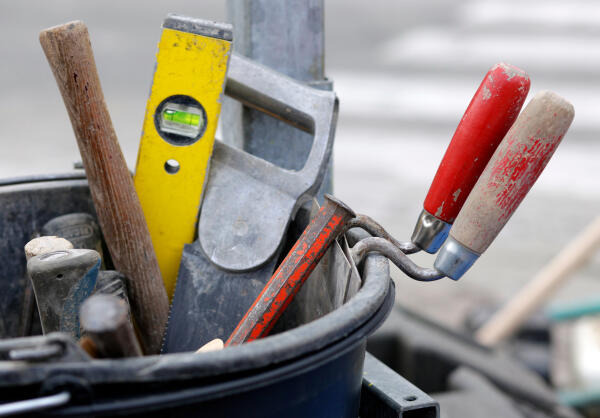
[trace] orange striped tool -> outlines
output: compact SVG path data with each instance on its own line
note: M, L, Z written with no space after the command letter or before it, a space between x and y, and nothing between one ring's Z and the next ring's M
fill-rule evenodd
M348 221L355 217L354 212L342 202L325 194L325 203L306 228L303 233L240 322L227 340L224 346L237 345L266 336L310 275L331 244L346 228Z

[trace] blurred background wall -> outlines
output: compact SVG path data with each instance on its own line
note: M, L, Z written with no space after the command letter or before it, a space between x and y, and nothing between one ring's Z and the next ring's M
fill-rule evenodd
M592 0L555 1L527 0L378 0L364 1L326 0L326 67L341 101L335 151L334 193L357 211L372 215L400 239L409 239L430 182L460 118L487 69L501 60L525 69L532 79L530 96L543 89L554 90L575 104L576 116L570 131L535 187L489 250L460 282L443 281L426 284L413 282L394 269L398 302L416 308L433 317L455 325L474 304L505 300L517 290L600 211L600 4ZM225 2L216 0L132 1L23 0L16 2L0 1L0 149L0 177L68 171L79 157L67 114L37 39L40 29L80 18L88 25L103 88L119 139L131 169L134 165L162 21L168 11L213 20L226 20ZM580 271L554 300L580 300L600 294L600 255ZM432 256L416 256L423 265L432 265Z

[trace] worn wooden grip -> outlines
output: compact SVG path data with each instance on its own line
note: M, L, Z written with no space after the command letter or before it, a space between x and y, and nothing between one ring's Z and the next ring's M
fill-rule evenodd
M456 240L473 251L480 254L485 251L506 223L528 192L543 170L570 126L574 116L574 110L571 104L553 92L545 91L537 94L519 116L498 147L466 201L449 234Z
M128 314L129 310L124 300L116 296L107 294L97 294L87 299L81 307L80 318L81 316L81 325L93 342L99 357L110 358L137 357L141 355L141 350Z
M477 180L499 144L516 119L527 96L530 85L529 76L522 70L509 64L499 63L489 70L472 99L459 124L437 171L424 203L424 210L447 223L453 223Z
M140 333L142 346L146 354L159 353L162 338L168 315L168 300L146 223L134 185L118 142L104 99L86 26L82 22L76 21L44 30L40 34L40 41L61 93L71 121L86 172L99 223L102 230L115 267L131 280L130 295L133 315Z

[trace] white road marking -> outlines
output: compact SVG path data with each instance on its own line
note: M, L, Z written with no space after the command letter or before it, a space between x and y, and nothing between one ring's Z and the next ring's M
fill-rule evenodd
M461 22L479 26L525 24L531 27L550 26L555 30L559 28L571 28L579 30L585 29L594 31L598 31L598 23L600 19L600 3L592 1L550 1L542 0L525 2L521 0L513 1L499 1L472 1L463 5L458 13Z
M600 50L600 38L582 35L551 35L529 34L508 32L503 34L482 32L475 34L454 28L432 27L419 27L390 40L381 47L380 54L384 63L397 65L410 63L437 68L470 68L478 66L486 66L499 61L505 61L524 68L539 68L551 71L576 71L580 69L600 68L600 54L590 52Z
M387 184L409 184L427 189L450 141L452 132L445 138L440 135L429 135L425 132L401 130L395 132L388 130L374 129L346 128L341 120L334 151L337 179L360 173L371 179L386 179ZM599 159L600 153L600 143L588 141L570 142L568 133L550 162L534 186L535 193L584 199L590 198L597 199L597 194L600 189Z
M428 123L456 126L488 69L484 67L480 75L465 76L402 74L394 77L388 73L356 73L331 71L330 75L335 83L335 89L340 99L340 117L380 120L412 121L421 122L425 130ZM597 114L600 107L600 85L595 83L585 84L572 83L561 81L549 81L532 77L532 84L528 100L541 90L553 90L574 104L576 115L570 131L584 130L589 131L600 131L600 119ZM488 68L497 62L489 61Z

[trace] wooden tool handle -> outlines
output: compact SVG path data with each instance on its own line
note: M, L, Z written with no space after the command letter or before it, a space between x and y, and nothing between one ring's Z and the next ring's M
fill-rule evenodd
M453 223L465 201L495 150L517 117L528 93L530 85L529 77L523 70L501 62L489 70L472 99L459 124L437 171L424 203L424 209L437 218L448 223Z
M131 279L131 294L132 312L140 333L145 354L159 353L162 337L168 316L168 300L144 216L128 169L117 139L104 99L86 26L81 22L77 21L44 30L40 34L40 41L56 80L72 124L87 176L98 219L115 267Z
M94 343L99 357L110 358L136 357L141 355L141 350L132 325L129 318L128 311L125 301L113 295L103 294L97 294L87 299L81 307L81 326Z
M479 329L475 336L476 340L484 345L493 346L514 334L533 312L542 307L555 292L560 287L571 277L574 272L588 261L596 252L600 246L600 217L598 217L565 247L541 270L535 276L527 285L504 306L485 324Z
M545 91L537 94L525 108L498 147L472 191L453 225L450 234L454 239L472 251L480 254L484 252L501 230L533 185L543 170L570 126L574 116L573 106L568 102L553 92Z

